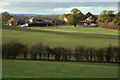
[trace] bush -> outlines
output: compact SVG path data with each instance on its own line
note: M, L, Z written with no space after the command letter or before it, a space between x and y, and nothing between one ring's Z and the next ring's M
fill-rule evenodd
M101 49L96 49L96 52L97 62L104 62L104 58L105 54L103 53L105 53L104 48L99 48Z
M54 59L56 60L60 60L64 52L65 55L66 53L66 49L61 47L58 47L54 48Z
M70 60L72 52L73 51L69 49L65 49L65 50L62 54L62 60L67 61L65 60Z
M27 53L27 46L24 44L14 41L10 42L5 44L3 44L2 55L3 53L2 57L6 59L16 59L16 57L21 56L19 55L24 54L24 57L26 57Z
M39 59L44 59L42 58L46 57L47 53L47 48L49 47L43 46L44 45L40 43L36 43L38 44L32 46L30 49L30 54L32 59L38 59L37 56L39 56Z
M29 48L28 49L27 45L14 41L11 41L11 42L3 44L2 53L2 58L5 59L16 59L22 55L24 59L27 59L29 54L31 57L31 59L38 60L36 59L41 59L50 60L51 58L55 60L61 60L65 61L69 60L84 61L88 61L105 62L114 62L119 63L120 61L120 47L116 46L111 46L111 45L107 47L103 48L99 48L97 49L92 47L88 47L82 46L76 47L76 49L74 50L68 49L61 47L51 48L47 46L42 45L44 44L39 43L35 45L33 45Z
M85 47L83 46L79 46L81 47L77 47L75 50L75 52L74 56L76 60L76 61L80 61L84 59Z
M105 48L105 52L106 50L105 55L106 62L112 62L112 59L114 55L113 49L114 49L110 44L110 46Z
M115 24L111 22L107 23L103 22L105 23L99 22L97 25L97 27L99 27L111 29L118 29L119 27L115 25Z

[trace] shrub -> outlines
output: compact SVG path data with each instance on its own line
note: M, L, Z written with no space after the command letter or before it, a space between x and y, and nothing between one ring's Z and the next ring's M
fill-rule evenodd
M96 49L96 52L97 62L103 62L104 60L104 58L105 54L103 53L105 53L104 48L99 48L101 49Z
M58 47L54 48L54 59L56 60L60 60L64 52L65 55L66 53L66 49L61 47Z
M91 47L88 49L88 50L90 54L90 60L88 61L92 61L93 59L94 54L95 52L95 48Z
M110 44L110 46L106 47L105 52L106 50L105 55L106 62L111 62L113 56L114 56L113 48Z
M21 43L15 41L11 41L11 42L4 44L3 45L3 50L2 48L3 52L2 50L3 56L3 58L8 59L16 59L16 57L22 54L26 55L27 53L27 46Z
M85 47L83 46L79 46L81 47L77 47L75 50L75 52L74 56L77 62L78 61L85 59L84 58Z
M86 61L89 61L90 55L89 50L88 52L89 48L90 47L86 47L85 50L84 57Z
M62 60L67 61L65 60L70 60L71 54L72 54L72 50L68 49L67 50L66 48L62 54Z
M118 25L117 27L114 23L111 22L107 23L103 22L105 23L99 22L97 25L97 27L99 27L111 29L118 29Z
M25 58L23 59L27 59L28 53L30 54L32 60L33 59L43 59L50 60L50 58L54 59L55 60L62 60L66 61L68 60L85 61L89 61L106 62L114 62L119 63L120 61L120 47L116 46L111 46L111 45L107 47L103 48L99 48L97 49L92 47L88 47L82 46L76 47L76 49L74 50L68 49L61 47L51 48L48 46L44 46L43 44L39 43L35 45L33 45L29 48L28 49L27 45L14 41L11 41L11 42L3 44L2 53L2 58L7 59L16 59L16 58L21 56L21 55Z
M47 53L47 48L49 47L43 46L44 45L40 43L36 43L38 44L32 46L30 49L31 58L34 59L39 59L37 57L38 55L40 60L41 59L45 57L46 57Z

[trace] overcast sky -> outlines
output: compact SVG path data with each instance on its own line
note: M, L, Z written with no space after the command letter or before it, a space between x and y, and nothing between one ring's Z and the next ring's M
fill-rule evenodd
M74 8L78 8L82 12L85 14L88 12L90 12L94 14L99 14L104 10L115 10L113 11L118 12L118 2L0 2L1 7L0 8L0 13L3 12L7 11L7 12L11 13L20 14L59 14L70 13L70 10Z

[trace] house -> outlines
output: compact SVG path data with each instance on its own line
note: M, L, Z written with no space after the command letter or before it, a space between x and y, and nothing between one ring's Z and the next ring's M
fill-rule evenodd
M64 20L66 22L68 22L68 19L65 15Z
M7 21L7 25L11 26L14 25L14 26L17 25L17 20L13 18L11 18L11 19Z
M90 16L83 22L90 23L95 22L96 19L92 16Z
M32 23L37 23L37 19L36 19L32 17L32 18L29 19L29 22Z
M66 22L61 20L51 20L50 22L54 25L61 25L66 24Z
M47 19L43 17L41 17L35 16L37 17L33 17L28 19L23 22L18 22L22 25L19 26L24 27L29 27L42 26L47 26L60 25L65 24L67 22L57 19L51 19L47 18Z

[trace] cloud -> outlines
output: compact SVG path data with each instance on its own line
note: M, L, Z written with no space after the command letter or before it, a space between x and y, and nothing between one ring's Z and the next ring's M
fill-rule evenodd
M90 12L94 14L100 14L103 10L107 9L105 10L115 10L117 13L118 9L118 3L116 2L58 2L60 3L56 2L32 2L34 3L30 2L12 2L14 3L10 2L11 3L5 2L0 2L0 4L2 7L0 8L0 12L2 12L7 11L11 13L22 14L61 14L70 13L70 12L73 8L77 8L82 11L85 15L88 12Z
M11 5L11 3L5 2L0 2L1 7L2 6L6 6Z
M118 2L120 0L2 0L0 1L7 2Z
M118 8L116 6L104 7L100 6L96 7L92 7L88 6L90 7L86 6L87 7L81 6L83 7L77 7L63 8L54 8L53 11L55 11L59 13L59 12L64 13L70 13L70 12L73 8L77 8L78 9L85 14L88 12L90 12L94 14L99 14L104 10L114 10L116 14L118 12Z
M7 9L0 9L0 13L5 12L9 12L9 10Z

